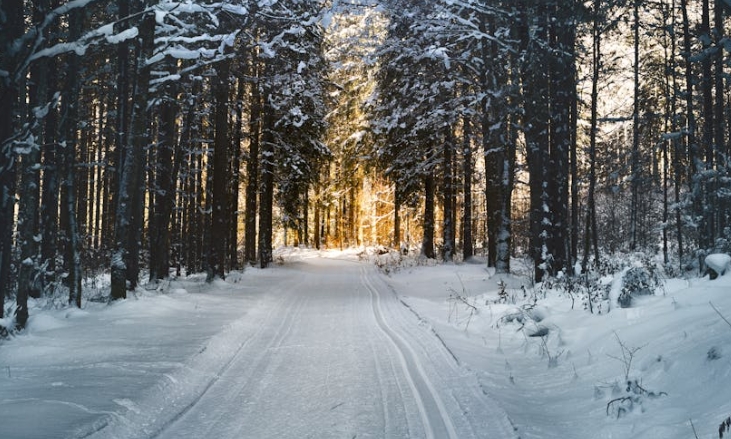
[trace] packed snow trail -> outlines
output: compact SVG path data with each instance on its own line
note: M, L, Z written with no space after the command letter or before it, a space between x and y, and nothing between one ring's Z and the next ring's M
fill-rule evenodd
M111 303L87 302L85 309L65 308L51 309L42 301L34 303L27 331L0 344L0 439L166 439L369 438L500 439L517 437L506 414L484 391L475 373L460 365L432 328L393 290L373 265L358 261L354 255L324 253L292 251L282 264L266 270L251 269L208 284L199 276L181 277L155 291L137 290L128 300ZM441 283L433 285L434 292L444 287Z
M251 338L236 355L232 363L195 403L162 427L153 436L161 438L291 438L416 437L439 438L504 437L497 427L495 436L472 425L465 413L481 407L461 407L450 391L451 383L436 381L427 371L428 367L454 369L452 364L431 364L436 360L444 362L453 361L447 356L427 357L426 350L444 350L435 338L430 346L413 346L402 326L410 325L421 331L418 320L407 312L399 315L401 305L392 292L379 283L372 267L347 261L310 259L298 264L298 286L269 293L278 295L277 300L269 303L270 309L262 330ZM406 318L407 322L397 322L396 318Z
M516 436L506 416L480 389L474 376L461 369L432 332L399 301L372 266L347 260L313 258L291 264L280 274L291 277L269 291L258 305L261 309L248 318L258 319L256 331L241 330L239 347L220 366L213 377L182 405L173 403L174 411L163 409L158 417L140 423L132 412L129 418L117 422L123 429L105 426L94 433L91 437L210 438L223 439L258 438L512 438ZM171 398L153 394L141 407L151 406Z

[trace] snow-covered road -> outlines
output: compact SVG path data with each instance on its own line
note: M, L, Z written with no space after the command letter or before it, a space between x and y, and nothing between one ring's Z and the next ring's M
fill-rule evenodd
M59 310L37 312L27 333L5 343L0 350L0 362L7 371L7 379L0 382L0 438L217 438L516 438L506 414L483 392L475 375L461 367L434 331L401 301L374 266L348 258L302 257L270 270L252 270L210 287L190 279L163 296L149 295L89 311Z
M269 293L273 300L267 301L263 319L256 333L241 335L247 339L206 391L152 435L161 438L403 438L490 438L512 437L512 429L467 374L461 371L440 341L403 306L369 265L330 259L310 259L296 265L287 280Z

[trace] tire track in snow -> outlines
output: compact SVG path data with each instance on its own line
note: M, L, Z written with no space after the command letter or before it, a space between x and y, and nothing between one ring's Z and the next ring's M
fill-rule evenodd
M197 396L154 432L149 438L154 439L165 435L177 422L183 418L201 402L208 395L211 390L231 369L236 364L238 359L253 342L263 337L262 330L268 326L262 324L253 335L240 344L234 353L210 380L205 387ZM257 350L263 354L255 360L255 366L252 370L251 377L255 376L253 372L258 370L264 360L271 355L271 349L276 344L281 345L282 341L291 330L293 317L302 307L303 298L297 296L297 300L289 301L285 318L281 319L276 331L271 340L263 350ZM264 321L269 321L273 319L275 314L282 310L281 303L292 298L286 295L278 301L276 306L272 306ZM291 291L296 281L279 288L280 291ZM240 393L251 382L251 378L235 392ZM282 330L286 326L284 335ZM269 363L265 360L264 364Z
M381 303L381 296L378 289L374 287L364 266L361 270L361 281L370 294L372 308L379 328L390 341L396 350L403 370L416 401L427 439L456 438L458 437L452 421L439 395L436 391L433 384L426 375L418 357L411 346L392 328L384 318Z

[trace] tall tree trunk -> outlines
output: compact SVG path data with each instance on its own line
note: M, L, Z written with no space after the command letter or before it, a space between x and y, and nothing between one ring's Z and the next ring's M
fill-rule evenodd
M630 238L629 247L631 251L636 250L638 242L639 205L640 173L640 152L639 148L640 136L640 79L639 72L640 68L639 63L640 56L639 51L640 22L639 7L640 0L634 0L633 5L633 51L634 55L633 68L633 77L634 91L632 139L631 162L631 175L630 179L631 191L630 220Z
M685 92L686 102L686 126L685 130L687 138L687 151L689 167L688 170L688 181L690 186L693 209L693 214L697 216L701 213L700 200L700 190L698 178L698 171L703 167L699 160L698 147L696 139L696 123L694 105L693 87L695 82L695 76L693 70L691 34L691 29L688 14L688 4L687 0L680 0L680 4L683 26L683 49L685 61L685 82L686 88Z
M517 142L515 130L512 118L515 115L505 114L505 129L503 145L503 151L501 158L502 170L500 184L501 184L500 213L497 236L497 242L495 268L497 274L508 274L510 271L510 261L512 249L512 195L514 184L514 170L516 157L516 144Z
M483 95L480 104L480 114L482 149L485 167L486 224L487 230L487 267L494 267L497 259L497 232L498 228L500 196L499 189L500 168L498 164L498 147L492 143L495 137L492 132L491 127L497 123L491 112L496 114L498 110L492 107L489 96L497 86L494 76L497 72L493 62L496 57L496 44L482 40L480 48L481 58L486 67L492 65L493 69L481 68L479 80ZM479 29L481 33L494 32L492 19L483 14L480 16Z
M702 251L712 251L715 242L716 232L714 221L715 210L714 195L715 190L713 174L715 157L714 150L714 104L713 89L714 81L713 77L712 40L710 24L710 0L701 0L701 24L699 30L699 38L702 44L703 52L701 59L701 83L703 126L702 141L704 148L706 173L702 177L702 210L700 236L701 240L700 245ZM702 266L704 258L699 258Z
M319 250L321 246L321 232L322 228L321 223L321 212L322 208L321 203L321 192L322 168L321 164L318 168L318 172L317 179L315 183L315 199L313 204L314 212L314 238L315 248Z
M463 183L464 201L462 223L462 236L463 258L465 261L474 256L472 225L472 176L473 172L472 167L472 148L471 144L472 138L472 128L470 118L466 113L463 117L463 141L462 145L463 161Z
M596 204L595 200L596 184L596 152L598 125L598 90L602 58L601 46L602 38L601 22L603 21L603 14L601 14L602 0L594 0L593 4L592 47L592 70L590 118L590 134L588 158L589 162L589 184L587 196L585 231L582 271L586 272L593 242L595 255L594 266L599 267L599 251L592 237L596 235Z
M51 102L47 102L49 65L47 58L38 60L30 69L30 81L28 93L29 107L29 116L32 136L25 146L25 151L20 158L20 173L21 181L19 199L18 224L18 236L20 251L20 265L18 274L17 309L17 323L20 328L24 327L28 317L27 301L29 297L41 297L40 264L38 257L38 243L36 237L39 231L39 219L41 147L45 142L43 117L49 112ZM42 0L33 3L33 21L36 26L42 22L49 11L49 2Z
M424 177L425 187L425 194L423 228L423 235L421 251L421 255L426 258L433 259L436 257L434 248L435 210L435 184L433 174L430 174Z
M443 192L444 199L443 206L443 238L442 257L445 262L452 262L455 249L455 225L453 221L455 206L453 167L454 142L451 125L445 128L445 135L443 147L443 185L444 183Z
M715 44L713 60L714 68L714 89L715 93L714 108L714 126L713 159L718 173L725 164L727 174L729 158L726 154L726 145L725 140L726 136L725 111L724 65L728 58L727 39L724 29L724 9L723 0L714 0L714 24L713 35ZM714 236L721 236L727 224L727 214L731 210L729 206L731 199L728 195L723 195L722 185L720 181L720 175L716 174L712 196L713 200L712 213L715 226ZM731 11L731 5L726 5Z
M156 194L154 201L154 206L149 228L150 232L150 265L149 277L151 281L169 278L171 242L171 222L176 195L175 191L182 155L181 150L177 144L177 127L176 120L178 113L177 94L177 84L171 83L166 85L159 106L159 130L156 154L156 159L155 179L153 185L153 190ZM171 69L175 66L170 63L167 68Z
M229 151L230 146L229 137L229 126L228 107L230 60L223 60L217 66L217 77L214 82L215 114L215 129L213 163L213 182L212 227L210 233L211 242L209 242L210 256L208 282L212 281L214 277L225 278L225 270L226 242L228 238L228 220L227 209L228 197L227 182L230 176Z
M81 86L78 75L71 73L67 76L62 99L61 114L59 130L60 136L59 143L64 146L62 159L64 179L61 195L61 207L65 212L65 226L62 230L65 243L64 260L66 269L68 274L67 283L69 290L69 304L75 303L77 307L81 307L81 283L82 279L81 270L79 230L77 219L76 198L76 153L79 137L78 133L79 113L79 98ZM71 40L75 41L81 36L83 23L83 12L79 9L74 9L69 15L69 34ZM79 72L80 60L75 53L69 53L66 72Z
M137 63L136 87L133 96L133 106L130 125L132 132L122 153L123 158L119 175L119 188L115 229L115 248L113 252L111 267L111 297L116 300L126 298L126 288L135 289L139 272L139 250L142 215L143 167L145 149L149 142L148 110L147 110L150 73L150 65L145 63L152 53L155 22L155 14L147 13L142 16Z
M237 86L235 125L233 136L232 151L232 159L231 168L232 176L229 189L231 206L230 211L230 218L229 257L228 255L230 270L239 270L238 252L239 208L239 191L241 172L241 149L243 132L244 112L244 101L246 90L246 82L240 79Z
M16 183L16 158L12 145L12 141L19 94L18 85L12 76L0 77L0 304L4 304L6 298L12 290L11 274L12 258L14 212ZM24 32L23 0L3 0L0 8L0 62L3 68L13 67L15 63L13 47L14 43ZM0 318L4 317L4 306L0 306Z
M549 79L545 68L548 56L542 44L547 41L546 5L539 2L522 15L522 45L527 54L522 73L523 85L523 97L525 114L531 116L525 122L526 157L530 176L529 184L530 190L530 254L534 261L535 281L540 282L545 274L551 274L554 270L550 245L552 241L551 231L552 227L546 185L549 162ZM529 27L536 28L535 35L529 35Z
M261 132L262 104L261 99L261 85L259 79L259 65L255 52L251 65L251 75L255 80L251 85L251 108L249 118L249 152L247 162L247 178L245 208L245 258L247 263L254 264L257 258L257 210L259 187L259 155ZM319 238L316 246L319 248Z
M394 187L394 219L393 240L393 244L394 248L401 249L402 244L401 227L401 218L400 214L401 204L401 199L398 188Z
M43 162L42 169L42 187L40 217L40 231L42 239L40 245L40 262L45 272L44 282L49 281L56 271L56 259L58 234L60 181L58 157L58 108L51 108L45 119L45 128L44 143L42 147ZM48 83L46 101L50 102L54 100L53 96L58 88L58 61L54 58L47 60L48 69L46 81ZM52 36L59 30L55 27L50 32ZM51 36L50 41L53 43L57 42L57 38Z
M551 252L554 273L567 269L570 262L569 221L569 178L569 153L572 135L571 108L576 99L576 85L574 81L575 59L575 40L576 36L574 15L576 5L570 1L555 1L554 9L557 20L551 20L550 39L555 52L551 74L550 153L549 157L551 173L547 175L548 201L551 219Z
M274 119L273 108L269 105L265 103L263 117L261 154L262 158L261 177L261 187L259 213L259 262L261 268L266 268L273 260L272 250L273 240L273 208L275 157L274 142ZM264 102L269 101L266 97L267 93L264 98Z

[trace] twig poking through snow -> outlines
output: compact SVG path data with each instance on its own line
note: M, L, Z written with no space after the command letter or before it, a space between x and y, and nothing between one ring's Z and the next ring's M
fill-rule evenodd
M692 418L689 419L695 438L698 439L698 435L693 422L692 419Z
M731 322L723 316L719 310L714 306L712 302L709 301L710 306L711 306L718 315L731 327Z

